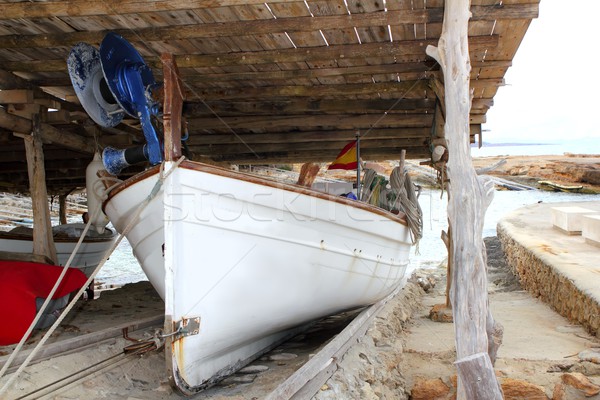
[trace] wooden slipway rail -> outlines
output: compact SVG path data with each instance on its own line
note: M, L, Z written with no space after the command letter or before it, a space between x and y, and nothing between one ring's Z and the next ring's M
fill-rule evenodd
M392 298L398 293L396 289L392 294L369 307L365 309L332 340L299 369L267 396L265 400L296 399L305 399L313 397L319 389L338 369L338 364L350 347L363 337L375 317Z

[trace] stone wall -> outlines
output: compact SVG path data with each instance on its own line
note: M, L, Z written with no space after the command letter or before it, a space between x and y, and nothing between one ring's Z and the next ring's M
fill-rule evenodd
M593 335L600 337L600 305L589 297L574 285L572 281L544 262L532 252L509 236L501 222L496 229L510 267L518 277L523 288L546 303L571 322L582 325Z

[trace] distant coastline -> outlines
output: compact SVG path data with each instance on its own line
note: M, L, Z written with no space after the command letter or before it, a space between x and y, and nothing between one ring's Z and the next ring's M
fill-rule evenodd
M539 146L556 145L556 143L528 143L516 142L496 143L483 141L482 147L497 147L518 146ZM476 148L480 145L477 143L471 144L471 146Z

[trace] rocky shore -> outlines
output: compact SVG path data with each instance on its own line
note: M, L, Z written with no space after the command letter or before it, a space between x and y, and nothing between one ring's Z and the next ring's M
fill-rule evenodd
M571 154L567 153L563 155L529 156L506 156L482 157L473 159L474 168L483 168L501 163L498 167L486 173L486 174L547 190L558 190L539 183L541 182L550 182L564 186L582 186L581 193L600 193L600 155Z

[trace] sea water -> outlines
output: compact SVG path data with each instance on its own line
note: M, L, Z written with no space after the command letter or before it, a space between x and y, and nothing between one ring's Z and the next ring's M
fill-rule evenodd
M419 268L435 268L447 259L446 248L440 237L442 230L448 230L446 209L448 201L447 193L443 193L438 189L424 189L421 194L419 200L423 213L423 237L417 247L412 248L410 258L410 271ZM600 201L600 195L595 195L532 190L528 191L496 191L492 202L485 215L483 231L483 237L495 236L497 223L506 214L518 208L531 204L542 202L561 202ZM128 242L124 239L99 272L96 280L106 285L121 285L147 279L132 253L132 249Z
M424 189L420 195L419 202L422 208L424 221L423 232L423 237L419 243L418 248L414 247L411 252L410 264L411 270L419 268L431 268L436 267L447 259L447 250L440 237L442 229L447 231L448 225L446 212L448 200L447 193L442 194L439 189ZM496 228L499 220L512 211L527 205L543 202L548 203L569 202L600 201L600 194L583 194L560 192L553 192L537 190L519 191L506 191L495 191L493 200L485 215L482 237L496 236Z

